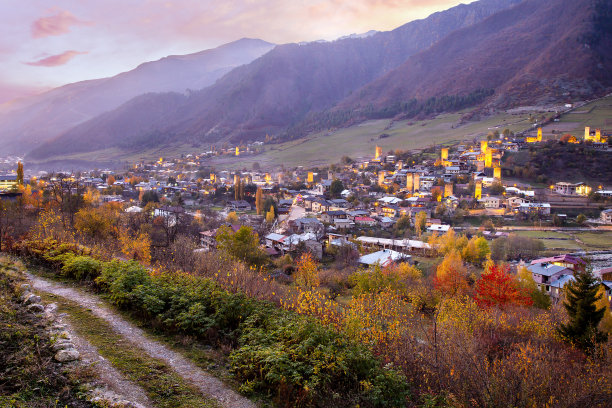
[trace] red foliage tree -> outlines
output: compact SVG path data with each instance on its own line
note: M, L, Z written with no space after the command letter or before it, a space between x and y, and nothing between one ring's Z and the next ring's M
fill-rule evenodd
M518 286L517 282L509 272L509 267L505 265L492 264L476 283L475 293L474 297L478 305L482 307L498 307L503 308L510 305L525 306L530 306L533 302L531 298L523 289Z

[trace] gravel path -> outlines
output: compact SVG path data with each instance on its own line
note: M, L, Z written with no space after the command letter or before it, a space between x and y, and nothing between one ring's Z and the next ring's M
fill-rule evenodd
M104 396L111 394L115 394L121 398L139 404L144 407L149 408L154 406L142 388L136 384L128 380L107 360L98 353L97 349L86 340L79 336L67 321L58 315L54 323L65 326L70 335L72 341L81 356L81 362L86 365L91 365L98 375L98 379L106 388L102 394Z
M229 408L255 408L257 404L240 395L216 378L202 370L178 353L155 341L148 338L143 331L109 309L95 296L78 289L59 283L49 281L34 275L29 274L28 276L34 289L60 296L75 302L81 306L89 309L97 316L108 322L114 330L136 346L142 349L152 357L164 361L179 375L194 385L204 394L216 400L223 406Z

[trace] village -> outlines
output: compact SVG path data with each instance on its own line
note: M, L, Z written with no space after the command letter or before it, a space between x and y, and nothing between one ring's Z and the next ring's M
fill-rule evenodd
M543 143L542 128L537 128L533 135L516 136L502 133L470 145L464 144L435 147L425 152L384 152L377 145L370 160L354 160L344 157L341 164L322 169L283 169L267 172L260 169L237 171L216 171L207 167L207 159L214 154L234 155L253 154L253 147L237 147L148 163L140 162L123 174L108 170L68 174L43 175L24 182L51 191L58 182L67 181L72 192L95 191L99 203L118 203L128 215L150 211L153 218L160 217L175 235L184 231L197 243L197 251L215 251L217 228L224 223L236 233L243 224L256 231L267 256L273 259L289 255L295 257L306 250L322 263L331 263L339 256L351 258L349 263L366 267L402 262L428 264L437 254L438 240L450 233L487 239L492 259L511 262L515 267L526 265L541 289L554 299L572 276L574 266L583 264L593 249L560 253L558 248L527 239L519 248L507 253L495 250L495 240L502 241L521 231L537 235L537 231L569 231L569 235L583 231L612 231L612 188L599 183L557 181L546 187L535 187L514 177L506 177L502 161L503 156ZM606 257L610 247L594 252L600 254L593 267L606 288L608 298L612 301L612 257ZM602 153L607 152L609 135L586 127L583 141L567 137L560 143L587 144L590 149ZM23 173L0 176L0 189L4 198L13 200L21 194L15 189Z

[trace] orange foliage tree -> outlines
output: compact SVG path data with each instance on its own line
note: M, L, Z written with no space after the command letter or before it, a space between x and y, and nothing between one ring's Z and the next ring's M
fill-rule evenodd
M532 305L533 301L527 292L519 286L517 280L509 272L509 266L505 265L491 264L476 283L475 293L474 297L478 305L482 307L496 307L503 308L511 305L526 306Z
M445 257L441 264L437 268L434 280L434 286L444 294L452 296L459 295L467 292L469 286L467 278L467 270L463 263L461 256L457 250L451 250Z

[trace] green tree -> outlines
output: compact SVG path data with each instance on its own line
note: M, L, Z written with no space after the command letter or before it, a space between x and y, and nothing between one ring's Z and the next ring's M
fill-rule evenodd
M584 214L580 213L576 218L576 222L581 225L585 223L587 219L587 218Z
M607 340L607 334L600 331L597 327L604 316L606 308L597 308L597 303L601 298L601 294L598 294L600 284L593 275L590 269L578 270L574 275L575 280L567 285L565 290L567 299L564 304L566 310L569 316L569 322L566 324L561 324L557 330L565 340L569 342L588 353L592 352L596 345Z
M344 186L341 180L335 179L331 184L330 188L330 192L331 196L335 198L339 198L341 195L342 191L344 191Z
M226 226L222 226L218 230L216 238L218 250L233 258L242 261L251 266L262 266L267 260L265 253L260 247L258 234L249 227L245 226L240 227L240 229L234 233L230 227Z
M17 181L19 185L23 185L24 183L24 171L22 162L19 161L17 167Z
M144 191L142 198L142 205L146 205L151 202L159 202L159 197L156 191L150 190L145 192Z

